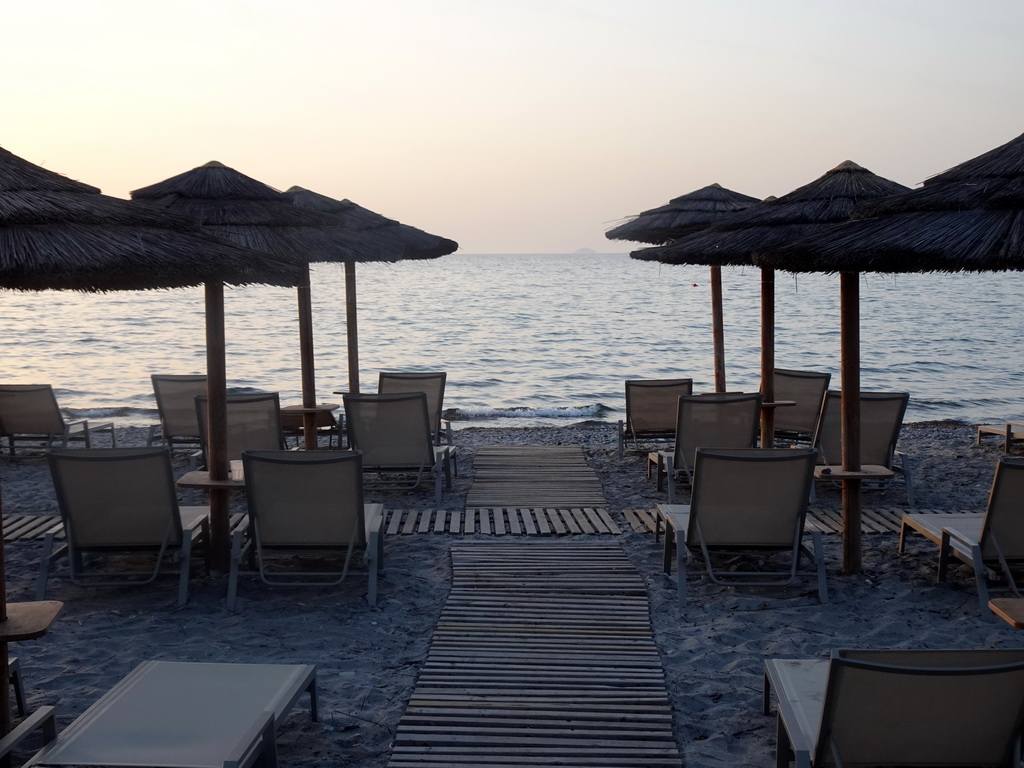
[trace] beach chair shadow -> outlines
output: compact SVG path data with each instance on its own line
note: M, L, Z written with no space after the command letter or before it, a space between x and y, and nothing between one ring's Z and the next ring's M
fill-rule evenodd
M37 600L44 600L51 564L64 555L68 556L71 582L81 586L107 586L152 583L161 572L166 556L177 553L179 570L178 606L187 603L191 555L194 549L209 540L208 507L179 507L169 447L146 448L72 449L52 449L48 455L66 540L58 546L57 532L51 531L45 535L36 595ZM152 569L137 570L140 553L152 554ZM87 555L104 562L87 568ZM125 554L129 556L129 565L117 565Z
M66 421L61 413L52 386L47 384L28 384L24 385L0 385L0 437L7 439L9 456L15 457L16 444L35 444L47 450L55 444L66 448L72 440L81 440L87 448L92 447L93 435L100 433L109 434L112 446L117 447L116 435L112 423L91 423L87 420Z
M281 450L285 448L279 397L277 392L257 392L259 393L229 394L226 401L227 420L227 455L230 460L240 460L243 450ZM208 399L205 394L194 397L194 401L200 431L203 454L203 464L207 466L208 430Z
M640 448L640 441L671 441L675 434L678 397L692 395L692 378L656 380L625 380L625 419L618 422L617 432L618 454L620 459L624 458L625 442L631 438L635 450Z
M426 395L428 408L428 418L435 445L441 445L442 441L448 445L453 445L453 434L450 422L442 418L447 372L380 372L378 382L378 394L394 394L422 392Z
M950 559L954 557L972 566L982 612L990 612L989 601L992 587L1007 590L1016 597L1022 597L1014 571L1024 564L1024 516L1020 513L1024 504L1024 458L1003 456L998 460L985 512L954 515L905 515L901 528L900 553L904 551L904 534L910 530L916 530L938 544L937 582L946 582Z
M777 766L795 765L816 768L823 766L911 766L1012 767L1020 765L1020 742L1024 718L1024 649L981 649L977 650L836 650L829 660L768 659L765 663L763 713L768 715L771 691L777 697Z
M429 423L429 413L426 395L422 392L381 395L359 395L347 394L343 396L350 447L362 453L363 473L377 476L366 485L394 489L410 489L418 487L427 476L433 473L436 504L442 501L442 486L450 488L452 474L457 475L456 446L434 444Z
M240 526L233 535L227 608L235 610L239 574L246 563L253 564L262 582L272 586L333 586L342 582L353 569L353 558L356 552L363 554L363 571L368 577L367 602L376 606L377 580L383 569L383 505L364 504L362 458L358 452L321 450L301 452L279 451L244 451L242 457L250 517L247 524ZM298 556L316 560L318 571L305 570L296 566ZM320 570L327 559L335 564L331 570Z
M187 450L193 453L202 452L202 433L197 415L195 397L207 395L207 377L203 375L190 375L152 374L151 379L159 417L159 424L150 427L147 445L163 443L169 446L172 451Z
M895 449L909 399L908 392L860 392L861 420L861 452L860 461L862 468L873 467L887 469L903 477L908 506L916 506L913 486L911 461L906 454ZM837 467L842 465L841 412L841 392L830 390L826 394L814 442L819 451L819 464ZM883 490L889 487L892 478L877 480L862 480L861 487L865 490ZM819 481L840 485L837 481L824 479Z
M826 392L831 378L830 373L779 369L774 369L774 397L777 402L788 401L795 405L776 408L774 416L774 437L776 444L808 446L813 445L815 431L819 422Z
M762 397L760 393L716 393L678 397L674 436L675 442L673 450L662 450L649 453L647 462L648 476L655 472L657 490L663 490L663 482L667 482L669 503L676 503L676 484L680 481L687 485L692 484L694 463L697 448L753 448L756 443Z
M819 599L824 604L828 599L821 531L811 531L811 549L804 544L804 528L809 488L813 475L815 451L809 448L775 449L725 449L697 448L690 505L658 505L658 518L666 523L663 560L663 571L670 575L674 558L677 568L677 586L679 605L685 605L687 597L688 562L701 561L706 575L713 583L723 586L789 586L802 576L800 566L805 558L812 567L807 573L816 579ZM750 560L753 570L734 570L733 559L738 555L755 555Z

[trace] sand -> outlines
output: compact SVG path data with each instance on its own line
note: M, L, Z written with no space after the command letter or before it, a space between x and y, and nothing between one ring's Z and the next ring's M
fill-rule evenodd
M147 587L83 589L69 583L65 563L56 566L47 597L64 601L65 609L46 637L11 646L21 659L31 708L55 704L62 728L142 660L314 663L318 668L322 722L313 724L301 704L278 734L283 765L385 767L396 723L402 715L450 584L449 535L388 536L385 574L377 610L365 605L365 581L355 576L333 589L270 589L244 578L237 614L224 609L226 578L201 573L193 580L190 604L179 610L175 605L175 578L168 576ZM970 574L958 567L947 584L934 584L935 548L919 537L902 558L896 552L896 534L866 535L864 573L841 575L839 536L826 535L830 602L819 606L811 584L788 590L734 590L696 581L686 611L679 610L674 589L660 573L660 549L650 534L634 533L623 522L619 541L649 585L652 620L675 710L675 730L685 766L774 766L775 717L761 715L762 668L765 657L825 657L837 647L1020 647L1024 634L982 614ZM653 507L665 498L646 477L641 453L618 459L612 425L514 430L467 428L456 431L461 476L445 497L446 506L458 507L471 483L473 449L492 444L581 444L602 480L611 511ZM899 445L913 459L919 508L983 509L1001 443L975 446L972 426L944 422L905 426ZM57 514L54 493L45 464L37 458L0 465L4 506L6 514ZM7 544L9 600L32 600L41 542ZM393 509L432 508L432 491L426 485L421 491L388 494L378 499ZM865 496L865 506L905 506L902 486ZM144 429L121 429L121 444L142 444ZM816 504L839 507L839 493L825 489Z

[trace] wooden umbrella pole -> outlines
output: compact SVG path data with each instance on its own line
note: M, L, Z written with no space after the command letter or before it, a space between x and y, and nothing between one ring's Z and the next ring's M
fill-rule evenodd
M359 370L357 316L356 276L355 261L344 261L345 276L346 316L349 386L349 392L353 394L359 394Z
M843 272L841 276L841 405L842 469L846 471L859 471L861 467L860 351L859 316L859 274ZM862 569L861 525L861 479L844 479L842 483L843 552L843 569L845 573L859 573Z
M215 281L205 284L208 402L207 459L210 479L214 481L228 480L229 466L227 452L227 396L225 350L224 303L223 282ZM230 532L228 500L228 490L211 489L209 493L211 526L211 568L225 572L229 566Z
M761 268L761 390L764 403L773 404L774 398L775 338L774 327L774 317L775 281L773 269ZM769 405L761 410L761 446L766 449L774 446L774 405Z
M309 263L302 266L302 275L297 290L302 396L302 405L306 408L313 408L316 404L315 359L313 333L312 307ZM316 413L306 411L302 416L304 443L306 450L313 450L317 448L316 422Z
M721 270L720 266L710 266L710 273L713 333L714 383L716 392L726 392L726 374L725 369L723 305Z

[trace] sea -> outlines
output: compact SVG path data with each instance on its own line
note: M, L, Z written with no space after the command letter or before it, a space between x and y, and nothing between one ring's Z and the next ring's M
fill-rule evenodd
M567 426L583 422L615 422L623 416L625 379L691 377L695 393L714 390L709 269L638 261L625 254L538 254L478 255L457 253L436 260L357 265L360 389L375 392L378 371L448 371L445 407L455 427ZM972 423L1024 420L1024 274L1008 273L861 275L862 390L910 391L907 422L950 420ZM66 417L100 419L124 426L146 426L157 422L150 375L205 373L204 291L197 289L101 293L0 291L2 383L51 383ZM226 289L227 380L231 391L278 391L283 405L301 402L295 290L265 286ZM834 389L840 385L839 276L776 274L776 366L782 368L832 372ZM726 372L729 391L756 391L759 386L760 270L749 268L723 268ZM338 402L348 382L343 268L340 264L317 264L311 269L318 401Z

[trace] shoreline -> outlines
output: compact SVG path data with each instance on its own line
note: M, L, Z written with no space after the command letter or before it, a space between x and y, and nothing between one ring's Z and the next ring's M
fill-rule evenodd
M141 661L153 660L317 663L322 722L314 724L300 706L279 730L279 757L284 765L386 767L394 727L404 710L450 584L449 545L454 541L492 540L484 535L423 534L386 536L386 576L381 583L378 610L365 605L365 579L352 575L334 589L270 589L244 577L237 614L223 608L227 578L197 572L187 607L175 609L175 577L162 577L152 586L88 589L70 584L64 561L55 566L46 598L63 600L66 607L49 634L11 647L21 660L30 709L55 704L63 728ZM660 574L661 550L650 534L634 532L618 518L621 532L617 539L648 585L652 623L674 709L674 729L686 766L774 766L775 717L760 714L761 668L766 657L823 658L838 647L1022 647L1024 634L982 615L970 571L954 567L949 584L934 584L935 548L918 536L902 557L896 554L896 534L866 534L863 574L841 574L839 536L825 535L830 602L819 606L811 581L786 590L719 588L700 578L692 584L690 604L680 612L674 588ZM587 426L510 428L470 427L455 430L460 473L443 505L456 508L472 483L472 454L478 446L500 444L583 444L589 462L601 479L610 512L653 506L666 499L646 477L643 454L630 451L618 460L613 423ZM973 425L930 422L904 426L899 445L913 460L920 509L983 509L1001 442L976 445ZM4 511L11 514L57 514L45 461L0 462ZM10 601L32 600L41 541L18 542L6 545ZM432 493L425 489L367 497L396 509L433 508ZM906 507L901 485L884 492L865 492L865 507ZM119 428L118 438L123 445L145 444L145 428ZM824 487L814 505L839 506L839 493Z

